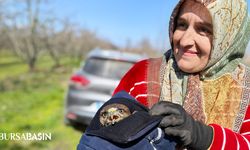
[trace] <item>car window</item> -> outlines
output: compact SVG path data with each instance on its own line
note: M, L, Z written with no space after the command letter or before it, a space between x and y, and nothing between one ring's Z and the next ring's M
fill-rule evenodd
M124 61L114 60L98 58L89 58L86 62L84 67L83 69L84 71L94 75L106 78L117 79L121 79L124 74L128 71L133 64L132 62L128 62Z

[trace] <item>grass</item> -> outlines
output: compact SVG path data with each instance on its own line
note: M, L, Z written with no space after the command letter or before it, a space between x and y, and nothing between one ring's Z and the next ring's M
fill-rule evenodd
M52 141L16 141L0 140L0 149L9 150L70 150L76 149L77 144L82 134L70 127L64 125L63 120L63 112L64 96L67 86L67 82L72 70L72 68L76 64L71 64L69 59L65 58L62 62L64 67L51 71L53 64L52 60L46 56L40 58L37 67L38 71L31 73L28 70L28 66L14 56L9 54L4 54L0 53L0 103L1 101L0 110L0 133L8 133L12 132L17 133L23 133L27 132L36 133L43 132L52 134Z

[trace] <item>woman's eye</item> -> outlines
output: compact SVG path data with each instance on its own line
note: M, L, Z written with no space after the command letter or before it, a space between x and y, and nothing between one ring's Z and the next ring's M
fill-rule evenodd
M206 27L201 27L198 29L201 35L212 35L212 31Z
M176 28L177 29L182 29L182 30L187 28L188 25L186 23L182 22L178 22Z

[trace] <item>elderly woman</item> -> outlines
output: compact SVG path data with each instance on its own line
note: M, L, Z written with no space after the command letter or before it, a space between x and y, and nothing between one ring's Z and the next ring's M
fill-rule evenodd
M161 58L150 59L139 62L132 67L123 78L114 93L123 90L128 92L143 104L151 108L150 114L164 116L160 124L167 135L174 137L181 148L202 149L228 149L232 150L241 149L241 150L250 149L250 68L242 63L242 58L249 40L250 32L250 27L247 14L247 5L245 0L180 0L174 10L170 19L170 25L169 29L172 48Z

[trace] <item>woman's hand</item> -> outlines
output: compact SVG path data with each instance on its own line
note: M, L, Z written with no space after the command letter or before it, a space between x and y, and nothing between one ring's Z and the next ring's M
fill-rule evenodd
M181 105L175 104L170 102L162 101L153 106L150 111L149 113L152 115L159 115L164 116L161 122L160 123L160 127L164 129L164 130L167 135L176 139L176 142L182 146L188 148L200 150L208 149L212 141L213 135L213 131L212 127L206 125L198 121L196 121L185 111Z

